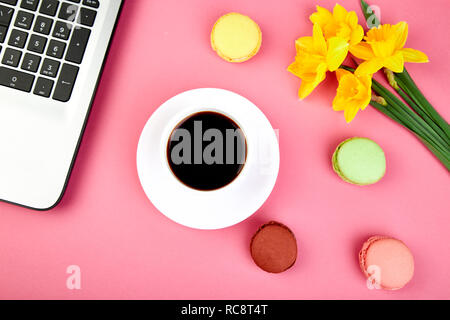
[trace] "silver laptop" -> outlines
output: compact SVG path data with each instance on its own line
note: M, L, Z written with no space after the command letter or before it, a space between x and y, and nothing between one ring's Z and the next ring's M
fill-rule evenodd
M0 200L39 210L47 210L56 206L62 197L75 159L111 39L122 4L122 0L0 0Z

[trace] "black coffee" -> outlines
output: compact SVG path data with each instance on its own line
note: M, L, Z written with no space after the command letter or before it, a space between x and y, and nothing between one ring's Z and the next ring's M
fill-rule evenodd
M246 140L243 132L233 120L220 113L207 111L193 114L179 123L170 136L167 148L167 155L169 166L176 177L183 183L192 188L200 190L214 190L225 186L232 182L240 173L245 163L247 149Z

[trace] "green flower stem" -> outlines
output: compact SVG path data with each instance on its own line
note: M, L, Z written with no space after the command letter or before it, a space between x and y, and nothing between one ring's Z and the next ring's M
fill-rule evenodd
M441 162L446 168L449 172L450 170L450 161L442 156L440 152L437 151L434 147L427 143L428 142L424 140L419 137L419 138L428 148Z
M440 129L440 133L443 131L447 138L445 139L450 139L450 126L446 120L438 113L428 101L419 89L405 68L403 73L398 73L394 74L394 78L405 93L415 102L415 105L411 105L411 107L419 107L415 111L421 110L421 112L427 114L428 118L431 118ZM363 0L361 0L361 6L366 20L372 19L371 23L375 26L380 25L380 21L373 12L369 12L369 5Z
M414 133L423 140L427 141L428 144L433 146L441 155L442 153L442 158L444 158L448 161L450 161L450 155L446 155L444 150L435 140L422 129L414 124L411 120L404 117L404 115L392 105L388 105L387 107L391 114L399 120L401 121L396 121Z
M389 108L389 106L385 106L373 100L370 103L373 107L387 116L396 122L400 124L410 130L412 130L411 129L407 127L403 121L394 114L393 114Z
M418 105L410 97L402 88L398 87L395 91L405 100L407 104L413 108L424 120L446 143L447 147L450 147L450 139L445 133L421 107ZM402 86L401 82L399 82L401 86Z
M368 20L371 19L373 20L371 22L374 27L378 27L381 23L378 17L369 9L369 5L363 0L361 0L361 7L366 21L370 21Z
M417 86L405 68L403 72L394 74L394 78L403 91L416 103L410 106L419 113L419 108L421 113L427 114L427 118L431 118L440 129L441 130L435 130L442 136L442 132L446 135L446 140L450 139L450 125L433 107L418 88ZM370 18L373 26L379 26L381 23L378 17L369 9L369 5L363 0L360 0L363 13L367 22ZM424 119L429 123L428 119Z
M450 172L450 150L444 140L420 117L401 101L400 99L374 79L372 81L372 90L380 96L385 99L388 105L384 106L378 102L372 100L371 105L384 114L409 130L417 136L429 149L443 164ZM340 66L344 69L352 72L356 69L346 66Z
M372 86L375 92L383 97L391 107L397 111L402 119L403 120L411 123L412 127L416 128L421 134L428 137L435 142L437 148L446 154L448 154L450 159L450 151L448 147L446 147L446 142L421 118L408 107L392 93L375 80L372 81L373 85Z
M415 134L415 135L424 139L428 142L428 140L431 144L434 143L430 141L428 137L424 137L420 131L418 132L416 128L408 121L403 118L402 117L397 110L390 105L384 106L373 100L372 99L371 104L376 109L386 115L393 120L403 126L407 129Z
M397 113L393 112L391 106L384 106L374 101L371 101L371 105L380 112L384 114L391 119L396 122L403 126L414 134L440 161L444 165L449 172L450 170L450 160L443 154L435 148L431 142L426 138L415 132L413 128L406 123L402 121L401 117L397 117Z
M411 98L428 116L434 120L434 121L444 132L448 139L450 139L450 126L447 122L433 107L428 101L419 89L405 68L403 73L395 73L395 80L399 81L399 85Z
M408 105L422 117L429 126L431 126L442 139L445 140L446 144L450 146L449 142L447 137L440 127L435 124L435 123L427 113L422 110L422 108L417 105L408 95L404 90L399 87L399 83L403 83L399 80L398 82L395 78L394 74L390 69L384 68L384 72L387 78L389 84L405 101Z
M416 135L424 144L443 164L450 172L450 125L432 106L419 89L405 68L402 73L386 72L389 83L408 105L408 106L395 95L373 79L372 89L379 95L385 99L388 104L387 106L380 104L376 101L371 101L372 106L393 120L405 127ZM360 0L363 13L365 17L366 21L370 22L372 27L378 27L381 23L378 17L369 9L369 5L363 0ZM342 68L353 72L355 70L346 66Z

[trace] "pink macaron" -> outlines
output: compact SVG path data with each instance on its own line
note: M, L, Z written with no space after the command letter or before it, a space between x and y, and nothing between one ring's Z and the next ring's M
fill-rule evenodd
M382 289L395 290L402 288L412 279L414 272L414 259L410 250L402 241L386 236L373 236L365 242L359 254L359 261L362 271L370 280L371 284Z

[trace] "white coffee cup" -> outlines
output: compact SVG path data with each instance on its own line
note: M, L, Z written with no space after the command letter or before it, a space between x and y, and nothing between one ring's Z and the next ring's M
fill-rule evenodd
M276 134L265 116L253 103L241 96L229 91L220 89L205 88L192 90L180 94L168 100L155 111L144 128L139 141L137 156L137 164L139 177L144 190L148 197L158 210L171 219L186 226L201 229L218 229L233 225L247 218L259 209L270 194L275 184L279 168L279 148ZM220 113L231 119L238 125L245 135L247 146L247 157L242 170L232 182L221 188L209 191L196 190L180 182L171 171L167 157L167 144L174 129L182 121L191 115L204 111L210 111Z

